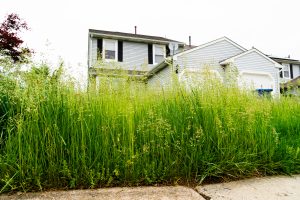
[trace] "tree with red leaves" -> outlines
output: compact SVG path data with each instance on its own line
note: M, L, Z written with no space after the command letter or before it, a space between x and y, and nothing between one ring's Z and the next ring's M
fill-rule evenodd
M26 62L28 57L30 56L32 52L29 48L25 47L21 47L24 41L22 40L18 34L23 30L29 30L29 29L26 22L20 19L20 17L16 14L13 13L8 15L4 22L0 25L0 54L6 56L10 57L15 63L18 62Z

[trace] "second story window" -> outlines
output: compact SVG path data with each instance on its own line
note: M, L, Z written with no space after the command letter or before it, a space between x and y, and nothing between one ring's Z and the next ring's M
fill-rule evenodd
M155 64L157 64L161 62L165 59L165 46L161 45L156 45L155 43L153 50L154 48L154 59L153 59Z
M282 64L283 68L282 70L283 74L283 78L290 78L290 68L289 64L282 63L284 64Z
M113 60L117 61L117 40L113 40L105 39L103 41L103 52L105 60Z

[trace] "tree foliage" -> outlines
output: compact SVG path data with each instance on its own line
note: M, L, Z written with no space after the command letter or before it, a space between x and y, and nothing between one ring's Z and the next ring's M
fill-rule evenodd
M20 18L17 14L12 13L8 15L6 19L0 24L0 51L1 55L10 57L14 62L26 62L28 57L32 54L32 50L26 47L22 47L22 45L24 41L20 38L19 33L24 30L29 30L29 28L26 22Z

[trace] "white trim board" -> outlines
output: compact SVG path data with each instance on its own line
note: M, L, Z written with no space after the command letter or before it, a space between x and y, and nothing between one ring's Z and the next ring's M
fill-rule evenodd
M276 68L282 68L283 66L278 63L267 56L255 48L253 48L249 50L237 55L227 59L221 62L220 61L220 65L225 65L231 63L233 63L235 60L236 59L244 56L250 53L255 52L263 57L275 65Z
M228 38L224 36L225 37L220 38L204 44L198 46L189 50L185 51L182 52L174 55L173 58L175 60L177 60L177 57L182 55L187 54L196 50L201 49L208 46L212 45L221 41L226 41L230 43L236 47L242 50L242 51L246 51L248 50L234 42Z

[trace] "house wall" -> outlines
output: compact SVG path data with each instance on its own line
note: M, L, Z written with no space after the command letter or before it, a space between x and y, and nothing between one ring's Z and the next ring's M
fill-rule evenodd
M298 64L292 64L288 61L286 61L282 62L282 60L278 60L274 59L276 61L281 64L281 65L285 67L281 70L284 70L288 71L289 75L289 77L285 77L281 77L280 81L283 83L284 83L292 79L294 79L298 77L299 75L300 77L300 65ZM291 67L289 66L292 66L292 70L291 72ZM283 76L283 72L282 71L282 76ZM292 75L292 71L293 73L293 78Z
M149 65L148 62L148 44L144 43L130 42L124 41L123 44L123 62L106 62L105 65L100 67L120 67L123 69L147 70L151 69L155 66L153 65ZM92 61L90 65L95 65L97 62L97 38L91 38L90 56L92 57L88 58Z
M234 61L234 66L236 66L239 72L245 71L245 70L249 71L253 71L269 73L273 78L275 80L274 87L273 92L274 90L274 94L278 94L279 92L279 82L278 78L279 76L278 72L278 68L275 68L275 64L268 60L264 57L256 52L252 52L250 53L245 55L237 58Z
M171 68L166 68L159 72L148 80L148 84L150 87L157 86L159 82L163 87L169 86L168 85L172 84L173 76L179 76L184 69L199 69L199 71L203 70L207 67L213 70L217 70L222 77L224 76L224 71L219 63L220 61L238 54L244 51L225 40L221 41L213 44L197 50L178 56L176 60L174 60L174 66L178 65L178 74L171 73Z
M148 44L142 43L127 42L123 42L123 61L124 62L120 63L124 68L131 69L143 70L143 68L148 69L149 66L150 68L154 65L149 65L148 62Z
M221 75L223 74L223 70L219 63L221 61L225 59L236 55L243 52L244 51L235 46L229 42L225 40L222 40L218 42L194 51L181 55L178 56L176 61L174 63L179 65L179 74L183 69L188 68L194 68L203 69L207 66L213 70L217 70Z
M148 45L147 43L137 42L124 41L123 44L123 62L113 62L109 63L109 62L106 63L107 67L119 67L123 69L131 70L135 70L146 71L151 70L151 69L156 66L152 64L148 64ZM97 38L91 38L90 43L91 41L90 47L89 58L92 62L91 61L91 65L95 65L97 62ZM183 47L179 47L175 52L176 53L183 51ZM102 66L100 67L104 67L106 66Z
M147 86L150 88L162 89L161 88L165 89L173 85L172 84L173 74L175 77L175 73L172 73L171 67L166 67L153 76L147 81Z

